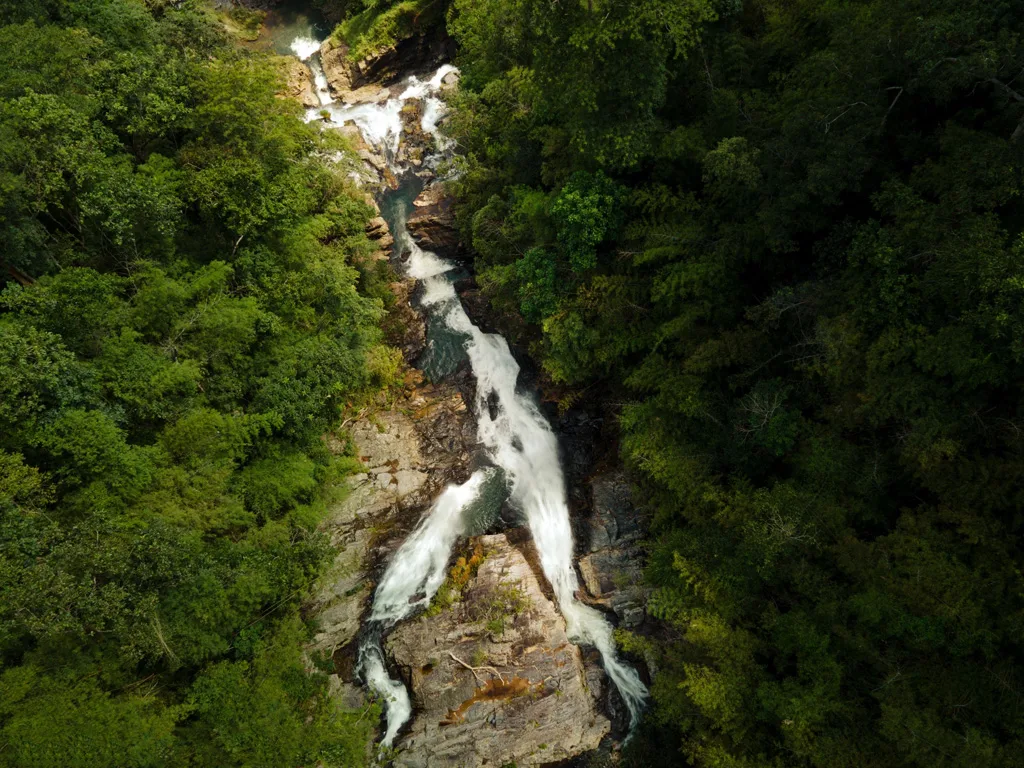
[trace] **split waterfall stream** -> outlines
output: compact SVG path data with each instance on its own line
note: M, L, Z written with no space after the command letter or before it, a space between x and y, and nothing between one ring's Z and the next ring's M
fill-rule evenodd
M431 323L461 341L476 381L477 436L493 466L479 469L464 484L448 486L437 498L392 559L374 593L372 608L358 654L358 671L367 684L386 703L387 729L381 744L389 746L413 712L410 697L402 682L389 677L382 642L386 630L428 604L445 579L451 552L459 537L469 533L468 510L491 479L503 477L510 504L524 517L536 545L543 573L553 590L570 638L581 644L590 644L600 652L606 673L618 689L635 725L648 693L636 671L616 657L612 626L601 612L576 600L579 584L573 560L573 537L557 438L537 404L535 393L518 388L519 368L503 336L482 332L470 319L457 296L452 275L455 265L418 246L405 227L411 201L398 202L393 231L396 253L408 252L407 270L423 287L422 305ZM309 110L308 121L320 120L324 112L331 113L325 129L354 121L367 142L384 153L397 179L410 171L395 161L402 136L401 107L406 100L419 98L423 103L421 129L434 136L441 151L447 143L436 127L446 108L440 94L443 79L457 69L445 64L426 80L410 75L387 101L350 105L330 99L317 57L315 41L296 40L293 49L302 58L309 61L317 81L322 106Z

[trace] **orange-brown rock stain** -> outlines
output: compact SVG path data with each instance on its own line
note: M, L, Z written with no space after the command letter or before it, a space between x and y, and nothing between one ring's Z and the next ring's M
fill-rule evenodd
M489 680L482 686L476 689L473 696L465 701L456 709L448 711L445 719L440 722L441 726L453 725L462 721L466 713L474 704L479 702L508 700L527 694L532 687L529 680L521 677L514 677L506 682L496 679ZM541 683L535 687L540 688Z

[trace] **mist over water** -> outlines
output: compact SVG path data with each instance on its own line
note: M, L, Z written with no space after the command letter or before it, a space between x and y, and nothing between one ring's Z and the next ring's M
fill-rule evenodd
M531 393L517 391L519 368L503 336L484 333L472 323L458 298L450 275L455 265L418 246L405 227L408 209L399 208L392 232L398 252L409 251L408 274L423 283L422 305L429 315L463 340L477 386L475 409L478 419L478 438L496 468L478 470L466 483L446 488L394 556L374 594L368 630L360 650L358 667L369 687L385 700L388 724L382 743L389 746L412 712L409 696L401 682L388 677L380 641L383 630L428 604L445 579L447 564L456 541L469 530L469 510L490 478L500 470L508 489L510 503L522 513L533 536L545 577L551 585L573 641L593 645L600 652L605 669L627 705L635 726L648 693L635 670L617 659L611 625L600 612L575 600L578 580L573 561L573 541L564 478L559 460L557 438ZM404 101L415 97L424 101L422 129L438 138L439 148L447 146L436 131L445 107L438 93L445 75L458 70L445 64L428 81L410 76L399 96L376 104L328 106L335 126L353 119L367 142L383 150L389 158L397 155L401 134L400 110ZM311 110L309 119L315 119L319 110Z

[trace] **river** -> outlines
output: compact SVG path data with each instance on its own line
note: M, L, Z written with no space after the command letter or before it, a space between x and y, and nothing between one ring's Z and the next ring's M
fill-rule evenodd
M406 270L423 285L421 305L427 314L431 345L426 358L444 370L466 355L476 382L477 436L492 466L479 469L465 483L446 487L393 557L377 587L359 651L358 669L365 683L386 702L387 727L382 744L389 747L412 713L411 699L402 682L389 676L382 642L389 628L428 605L445 578L452 549L460 537L476 533L481 498L492 495L496 484L526 522L536 546L544 575L551 586L573 642L594 646L601 653L604 669L622 696L635 725L648 694L636 671L617 657L610 621L600 612L575 598L579 584L573 557L573 537L557 437L539 407L535 392L519 386L519 367L502 335L481 332L466 313L454 289L455 265L418 246L404 226L413 202L402 190L386 193L381 206L389 215L397 253L409 252ZM402 134L401 105L410 98L423 100L422 130L435 136L439 153L447 150L447 141L437 129L446 109L440 93L445 76L457 71L449 64L426 76L409 76L387 101L349 106L322 95L322 107L310 110L308 120L320 120L323 110L330 112L332 121L322 123L327 130L353 120L367 142L383 152L399 180L412 172L396 162ZM298 37L289 47L319 71L315 42Z

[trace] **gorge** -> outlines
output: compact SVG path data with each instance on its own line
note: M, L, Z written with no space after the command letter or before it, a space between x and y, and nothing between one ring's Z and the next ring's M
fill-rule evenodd
M1024 3L1005 0L0 0L0 768L857 768L1024 768L1024 179Z
M391 634L405 638L403 660L408 670L431 666L432 683L445 674L481 682L480 670L487 670L487 684L451 707L461 723L476 705L481 711L525 694L534 699L564 695L557 685L551 685L548 665L523 659L524 637L556 649L550 631L560 632L565 642L596 648L605 671L626 708L630 727L635 726L648 694L636 671L617 657L610 620L598 609L580 602L572 529L557 438L537 404L535 395L519 381L520 366L499 334L482 332L467 315L455 287L458 266L421 247L406 226L413 204L406 187L427 185L435 199L444 179L435 180L436 170L451 147L438 127L446 112L442 91L456 87L458 71L447 62L425 74L409 73L390 83L364 83L357 92L328 89L320 54L331 49L301 37L292 43L294 53L309 63L317 81L320 106L309 108L306 119L332 131L355 125L369 152L385 160L368 163L380 173L380 203L394 240L392 261L416 282L415 302L427 325L427 347L414 363L432 378L445 378L465 360L472 378L470 408L476 420L477 467L467 481L448 485L428 507L418 525L393 553L377 585L359 639L356 673L386 703L387 725L381 745L398 745L399 764L418 765L530 764L568 758L584 749L596 749L610 724L595 712L588 717L594 724L588 735L551 731L559 708L545 708L546 724L537 720L537 706L522 721L537 721L541 734L525 739L506 726L503 737L483 744L464 743L461 751L453 746L451 732L434 731L433 744L414 723L412 738L396 741L414 712L406 680L390 677L394 653L387 651ZM532 540L519 542L535 551L539 574L511 550L505 536L488 536L487 563L504 558L520 576L520 582L500 576L476 602L494 600L493 589L520 592L526 582L532 586L525 593L547 605L546 631L538 635L526 621L517 650L501 664L486 654L487 665L471 665L450 650L443 660L428 661L425 649L411 647L402 623L427 609L447 578L452 553L459 538L494 530L503 504L523 522ZM585 672L579 651L573 648L564 662L577 670L574 695L581 698L586 712ZM482 635L496 635L480 625L458 644L464 647ZM514 638L502 628L493 639L515 646ZM503 673L520 682L518 688L505 685ZM541 582L554 602L539 594ZM421 144L411 154L405 141ZM421 691L418 709L425 708Z

